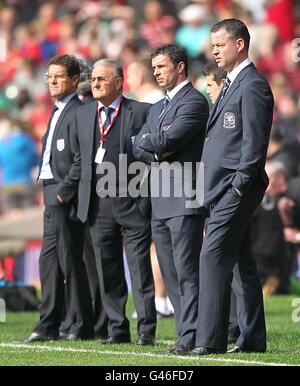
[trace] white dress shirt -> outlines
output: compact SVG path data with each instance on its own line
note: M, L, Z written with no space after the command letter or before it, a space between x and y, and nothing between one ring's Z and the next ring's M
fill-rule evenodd
M229 78L230 82L230 83L229 90L233 82L241 71L247 66L250 64L251 64L251 60L248 58L242 62L233 70L229 73L227 73L227 78Z
M55 105L58 108L53 115L52 119L51 120L49 133L47 139L45 150L43 156L43 161L39 178L39 180L42 180L53 179L53 176L50 165L51 152L52 142L55 130L56 125L61 114L63 110L72 97L76 94L72 93L61 100L56 102Z
M187 79L186 80L177 85L177 86L170 91L167 92L167 94L170 100L172 100L177 93L186 85L191 82Z

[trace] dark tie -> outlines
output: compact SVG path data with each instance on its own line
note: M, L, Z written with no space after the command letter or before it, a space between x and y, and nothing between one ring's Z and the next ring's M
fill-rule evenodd
M170 101L170 99L168 95L166 95L164 100L163 103L162 110L160 115L164 114L163 113L166 109Z
M54 105L51 111L51 113L48 123L48 130L47 128L48 132L50 130L51 122L53 118L54 114L58 109L59 108L55 105Z
M111 124L112 123L111 120L111 116L114 111L114 108L110 107L102 107L101 110L105 111L106 117L105 121L103 125L104 130L108 128Z
M225 95L229 87L231 82L229 78L227 76L226 78L221 92L220 99L219 97L217 108L219 108L219 106Z
M55 105L54 105L51 112L50 119L50 121L49 119L50 123L55 113L58 109L59 108Z

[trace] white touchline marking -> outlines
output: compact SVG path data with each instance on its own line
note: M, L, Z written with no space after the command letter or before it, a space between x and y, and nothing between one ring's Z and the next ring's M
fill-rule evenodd
M284 363L279 363L265 362L246 360L233 359L219 358L214 358L211 356L207 357L191 356L173 356L160 354L150 353L139 353L127 351L126 352L118 351L105 350L83 349L77 349L68 347L39 345L24 344L4 343L0 343L0 347L7 348L18 348L30 350L61 352L84 353L92 353L109 355L138 356L170 359L170 358L186 360L187 361L193 361L197 360L202 361L213 362L236 363L253 365L272 366L300 366L300 365Z

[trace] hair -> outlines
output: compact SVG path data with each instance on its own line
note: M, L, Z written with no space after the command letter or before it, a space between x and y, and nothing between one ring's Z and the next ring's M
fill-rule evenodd
M219 68L215 61L208 61L203 67L202 72L205 76L209 75L213 75L213 79L218 83L216 84L220 84L222 80L224 80L226 77L227 73L223 68Z
M65 67L68 75L69 76L71 77L75 75L80 75L80 65L78 60L75 56L71 55L57 55L52 58L48 63L48 67L51 65L60 65Z
M79 59L80 71L80 79L77 87L77 91L79 95L87 96L92 95L91 90L90 80L91 74L91 67L84 61L85 60Z
M155 49L152 53L151 56L151 60L159 55L168 55L171 61L175 66L182 62L185 64L185 71L186 77L188 74L188 57L186 49L178 45L172 44L163 44Z
M220 30L220 29L224 29L230 34L232 39L237 39L241 38L244 40L245 48L248 51L250 43L250 35L248 29L244 23L240 20L232 18L228 18L230 19L225 19L217 23L211 28L211 32L216 32Z
M122 66L121 65L118 61L112 59L104 58L95 62L93 66L93 69L100 65L106 66L110 66L113 68L114 72L114 76L118 78L124 79L124 75Z
M138 55L133 61L132 63L136 64L141 70L144 76L148 82L155 83L156 85L155 77L154 79L152 65L150 56L149 55L145 53L142 54Z

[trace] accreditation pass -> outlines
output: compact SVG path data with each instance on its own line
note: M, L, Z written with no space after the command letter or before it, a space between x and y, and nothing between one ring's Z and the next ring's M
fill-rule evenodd
M106 149L103 148L102 144L100 144L100 148L99 146L95 159L95 161L97 164L101 164L103 162L104 156L106 152Z

